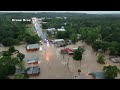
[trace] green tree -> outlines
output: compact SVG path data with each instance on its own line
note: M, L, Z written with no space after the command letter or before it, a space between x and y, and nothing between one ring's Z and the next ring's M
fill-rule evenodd
M29 44L34 44L39 42L40 40L41 39L37 36L26 36L25 41L25 42Z
M111 44L109 48L110 52L110 55L118 55L119 47L119 43L115 42L111 42Z
M98 57L98 58L97 62L101 64L105 64L105 59L103 54L99 54Z
M73 59L76 60L81 60L82 59L82 55L84 51L82 50L84 49L79 48L78 49L74 51L73 55Z
M110 66L105 66L104 65L103 70L105 74L105 77L108 79L115 79L115 76L116 78L119 72L120 74L120 70L116 67L118 66L114 66L108 65Z
M110 45L106 42L102 41L95 41L94 43L93 41L92 48L96 51L98 51L98 49L101 49L105 52L109 46Z
M75 44L77 41L77 35L76 34L72 34L71 37L71 41Z
M19 35L18 38L19 41L23 41L24 37L24 35Z
M11 75L15 73L16 68L15 67L18 63L20 61L16 60L18 59L12 58L9 56L3 56L0 60L0 70L1 68L0 73L0 79L4 79L7 78L8 75Z
M3 54L1 55L6 56L10 56L12 54L8 51L3 51Z
M21 61L25 58L25 55L21 53L18 53L17 56Z
M24 74L19 74L15 76L15 79L28 79L28 77Z
M16 52L15 51L15 47L14 46L10 46L8 50L10 53Z
M14 39L12 38L6 38L1 41L4 46L9 46L14 45L18 42Z

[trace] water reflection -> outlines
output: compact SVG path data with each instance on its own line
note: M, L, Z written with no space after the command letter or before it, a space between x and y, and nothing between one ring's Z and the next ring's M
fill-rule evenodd
M49 58L49 53L46 53L45 55L45 59L48 63L50 59Z

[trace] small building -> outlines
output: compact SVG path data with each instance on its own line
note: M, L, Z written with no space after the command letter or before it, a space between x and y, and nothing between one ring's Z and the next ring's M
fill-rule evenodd
M69 48L64 48L66 49L61 49L61 54L65 54L72 55L73 54L73 50Z
M38 51L39 49L39 44L31 44L27 45L26 49L28 52L31 51Z
M26 73L24 69L16 69L15 75L23 74L27 74Z
M57 46L65 46L65 42L64 39L56 39L52 42Z
M39 61L39 57L34 57L28 60L27 61L28 64L38 64Z
M105 72L93 72L95 73L91 73L88 75L92 75L94 79L106 79L104 73Z
M63 28L59 29L56 30L58 31L67 31Z
M48 29L45 30L49 31L56 31L56 29L55 28L52 28Z
M27 73L29 76L34 75L39 75L40 74L40 70L39 66L35 66L37 67L30 67L27 69Z
M61 29L64 29L64 26L62 26Z

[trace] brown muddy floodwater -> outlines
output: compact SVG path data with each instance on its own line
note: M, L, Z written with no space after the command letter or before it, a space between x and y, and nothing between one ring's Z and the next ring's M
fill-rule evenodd
M38 57L40 58L38 66L40 67L40 75L36 76L30 77L30 79L75 79L75 76L77 76L76 79L94 79L89 75L88 74L92 72L97 72L102 71L103 66L110 64L111 65L115 65L119 67L117 68L120 68L120 64L118 63L113 63L113 62L109 60L109 56L107 55L105 55L106 60L107 64L103 65L97 63L97 58L96 54L89 45L87 45L83 42L79 41L75 45L71 45L65 46L71 48L76 48L76 47L84 45L85 51L82 58L81 64L80 65L80 61L77 61L73 60L72 56L68 55L64 55L60 54L60 50L65 47L62 47L58 48L51 44L52 45L47 46L46 43L41 46L42 48L42 53L41 51L27 52L25 48L26 46L27 45L22 45L16 46L14 47L22 53L25 54L25 60L24 58L25 63L25 67L30 67L30 65L28 65L26 61L31 58L34 57ZM5 47L0 47L0 51L6 50L9 48ZM81 69L81 72L79 76L78 69ZM120 78L120 76L119 74L117 78Z

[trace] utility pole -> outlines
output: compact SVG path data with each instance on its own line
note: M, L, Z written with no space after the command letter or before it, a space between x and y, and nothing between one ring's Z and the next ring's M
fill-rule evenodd
M68 67L69 63L69 58L66 59L68 59L67 66L68 70L70 74L72 80L72 76L71 73L69 69L69 65Z
M78 72L80 76L81 68L81 59L80 61L80 69L78 69Z

